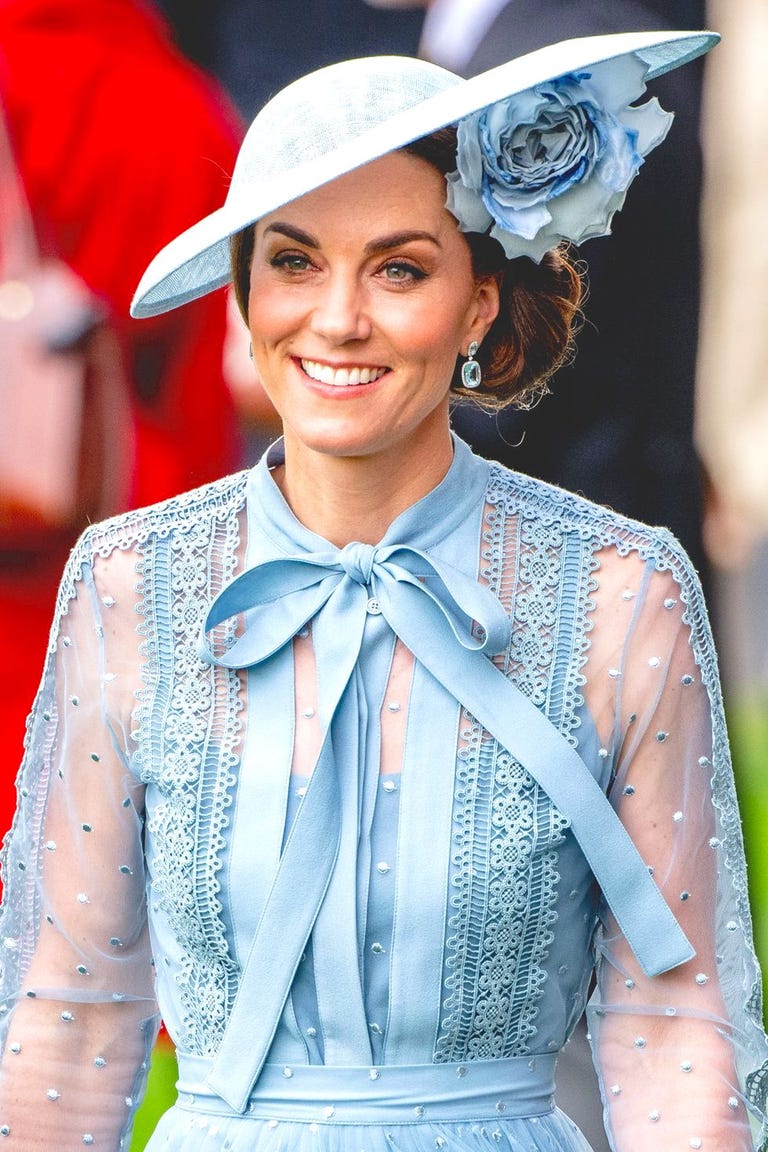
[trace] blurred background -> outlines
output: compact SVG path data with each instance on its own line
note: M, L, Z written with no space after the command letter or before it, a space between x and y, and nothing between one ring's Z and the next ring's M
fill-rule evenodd
M535 410L490 418L457 409L454 424L478 451L652 523L671 526L693 558L702 579L716 635L743 815L758 952L768 965L768 510L768 245L763 234L763 182L768 176L768 6L760 0L424 0L72 0L0 0L0 624L4 645L0 671L0 825L10 826L24 724L37 685L61 566L80 529L93 518L153 502L252 463L277 431L276 419L252 374L244 329L225 291L153 321L131 322L127 306L145 264L172 236L222 203L242 132L263 103L284 84L311 69L349 56L388 53L419 54L466 76L566 36L638 29L710 27L724 38L709 58L654 82L653 93L676 117L668 145L650 155L609 240L585 246L591 289L578 354ZM132 1147L138 1152L173 1095L175 1064L169 1040L161 1035ZM597 1101L574 1043L562 1103L576 1111L597 1152L604 1149ZM35 280L46 308L33 308L23 286Z

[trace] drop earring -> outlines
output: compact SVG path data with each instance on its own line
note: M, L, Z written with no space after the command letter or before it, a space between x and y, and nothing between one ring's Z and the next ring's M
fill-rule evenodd
M468 389L477 389L480 385L482 381L482 372L480 364L475 358L479 345L477 341L473 341L469 346L466 360L461 369L462 381L464 387Z
M253 347L252 343L253 342L249 343L249 357L252 362L253 360Z

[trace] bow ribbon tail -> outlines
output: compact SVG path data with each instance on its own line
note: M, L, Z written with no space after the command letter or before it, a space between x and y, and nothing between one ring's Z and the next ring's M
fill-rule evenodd
M207 1079L208 1087L239 1113L245 1113L253 1084L259 1076L275 1034L300 961L330 883L339 848L341 832L341 800L339 779L334 757L332 721L358 659L365 622L365 590L356 585L345 590L338 585L328 600L345 621L345 631L339 633L333 665L334 702L324 739L304 797L296 815L241 974L239 986L221 1043Z
M643 971L652 977L686 962L696 954L665 901L623 824L581 757L540 710L480 651L457 648L448 620L439 612L432 612L427 622L419 609L424 597L409 584L399 583L395 596L383 585L380 596L383 614L399 637L427 669L521 763L570 822L571 828L615 917Z

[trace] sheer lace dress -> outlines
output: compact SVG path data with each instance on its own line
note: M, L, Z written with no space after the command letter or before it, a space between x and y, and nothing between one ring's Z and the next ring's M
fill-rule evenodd
M202 657L201 640L210 604L239 573L272 558L331 549L294 519L270 476L267 459L251 472L90 529L75 550L63 579L42 685L31 716L14 828L4 850L1 1135L9 1149L125 1148L160 1014L180 1051L180 1097L152 1138L152 1149L248 1152L327 1147L335 1152L423 1152L441 1147L578 1152L588 1145L547 1094L554 1060L583 1012L593 969L598 981L587 1015L615 1152L746 1152L763 1139L766 1049L737 814L711 640L696 579L674 540L571 496L478 460L460 442L444 483L407 514L426 524L425 552L494 592L512 626L495 666L547 717L606 792L697 955L660 976L646 976L591 876L569 821L525 768L393 634L369 585L354 710L334 719L334 751L341 798L341 832L331 880L301 958L249 1108L237 1112L205 1086L233 1014L246 958L330 722L326 662L338 641L320 612L259 664L230 668ZM386 1115L363 1101L408 1068L407 1101ZM247 613L217 625L216 639L225 653L248 628ZM320 1097L306 1095L307 1078L320 1067L329 1073ZM521 1069L540 1093L530 1108L520 1103ZM274 1103L259 1102L262 1082Z

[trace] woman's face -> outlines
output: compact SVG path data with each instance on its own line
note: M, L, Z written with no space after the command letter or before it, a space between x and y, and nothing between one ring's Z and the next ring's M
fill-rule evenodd
M496 282L474 280L468 244L445 206L445 179L423 159L395 152L306 195L257 222L250 282L249 321L255 363L263 385L283 421L287 447L336 456L368 456L396 449L409 453L409 465L419 465L410 452L428 454L447 440L449 388L457 356L466 353L471 340L482 341L499 308Z

